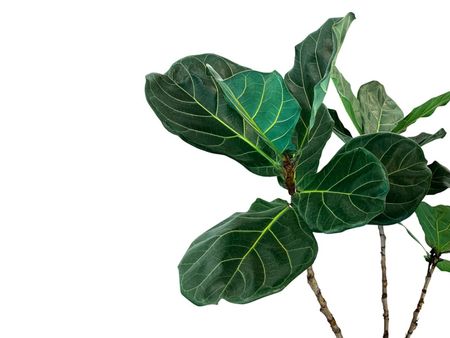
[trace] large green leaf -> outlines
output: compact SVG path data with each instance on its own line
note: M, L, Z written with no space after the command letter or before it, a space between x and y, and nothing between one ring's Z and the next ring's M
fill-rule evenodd
M313 231L317 232L334 233L364 225L384 210L385 198L389 190L389 186L385 171L379 160L367 150L360 148L335 155L329 163L318 173L312 176L303 190L298 192L293 198L293 203L298 208L299 212Z
M380 83L376 81L372 81L365 84L360 87L357 98L360 104L361 110L362 124L363 134L370 134L385 131L391 131L403 117L403 112L398 106L386 93L384 86Z
M410 138L421 146L425 145L435 140L444 138L446 135L446 131L442 128L435 133L433 134L426 133L424 132Z
M154 73L147 75L145 91L148 102L165 127L171 132L179 136L185 141L198 148L214 153L224 154L238 161L251 171L257 174L265 176L275 176L281 169L279 158L273 150L251 125L229 106L217 87L214 81L207 71L206 64L210 64L222 77L226 78L248 69L219 56L211 54L203 54L184 58L173 64L166 74L160 74Z
M263 73L249 70L238 73L224 80L210 65L207 65L211 73L223 91L227 100L241 115L277 153L281 154L286 150L294 150L295 147L292 143L292 135L300 115L300 107L298 103L288 90L281 75L275 71L271 73Z
M431 182L429 190L427 194L432 195L439 193L445 190L450 187L450 170L436 161L435 161L428 166L431 170L432 174Z
M216 304L221 298L234 303L247 303L282 290L287 285L297 276L312 264L317 254L317 244L312 233L304 222L288 203L280 199L269 202L257 198L247 212L236 213L198 237L190 246L179 265L181 291L185 297L195 304L199 305Z
M374 154L381 162L385 167L389 180L390 188L386 199L385 211L370 222L374 224L385 225L394 224L400 222L411 215L429 190L431 176L431 172L427 165L423 152L419 145L410 139L394 133L378 133L376 134L364 135L355 138L344 145L340 152L344 152L362 147Z
M441 259L437 264L438 269L445 272L450 272L450 262L449 260Z
M363 133L363 122L362 120L360 103L357 98L353 93L350 83L346 80L340 71L339 71L335 65L332 70L331 76L335 87L339 95L345 109L358 132L361 134Z
M326 107L322 105L318 112L315 124L308 134L308 137L305 139L303 144L299 146L298 152L296 157L295 178L297 188L301 189L304 181L307 176L316 172L319 165L320 159L323 149L331 135L334 124Z
M345 37L347 31L351 23L355 17L353 13L349 13L344 18L333 18L328 20L316 31L312 33L304 40L295 47L295 60L293 68L285 75L285 80L288 87L294 96L299 101L302 111L300 121L296 129L297 131L299 143L305 138L309 127L314 125L316 114L322 103L327 90L330 77L331 70L336 60L337 55Z
M450 206L440 205L433 207L422 201L416 211L416 214L424 232L427 244L438 253L445 253L450 252Z
M423 117L427 117L433 114L438 107L446 105L450 100L450 91L445 93L431 99L419 106L415 108L406 116L400 121L392 131L394 132L401 133L405 131L411 124L415 123L418 119Z
M353 137L349 130L346 128L339 118L338 114L337 114L336 110L332 109L328 109L330 115L334 122L333 130L336 135L345 143L351 140Z

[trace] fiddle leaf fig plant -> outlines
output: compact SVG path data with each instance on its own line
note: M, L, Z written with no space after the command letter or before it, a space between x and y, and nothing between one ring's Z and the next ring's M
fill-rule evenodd
M449 207L430 207L422 201L426 195L442 192L450 186L450 171L438 162L429 164L421 147L446 135L444 128L433 134L424 133L411 137L399 135L419 118L429 116L439 107L450 101L450 92L435 97L406 115L377 80L361 86L356 97L352 91L351 86L336 66L336 58L355 15L350 13L343 17L330 19L296 46L294 64L284 77L277 72L264 73L247 68L215 54L204 54L188 56L175 62L165 74L153 73L146 76L145 94L149 104L166 129L188 143L202 150L230 157L256 175L276 177L280 185L287 189L291 197L290 201L279 199L268 201L257 198L247 211L235 213L208 230L193 241L179 264L180 288L183 295L195 305L217 304L221 300L239 304L251 302L282 290L307 269L307 279L336 337L342 337L342 333L319 288L312 266L318 253L318 246L314 233L337 233L370 224L378 225L381 240L384 323L383 338L389 336L389 321L385 251L386 239L383 227L401 222L416 212L424 229L428 243L432 249L426 257L432 268L450 271L450 262L439 258L442 253L450 252ZM345 109L360 136L354 137L341 121L337 110L326 107L324 100L331 81L335 86ZM318 170L322 152L334 131L344 144L322 169Z

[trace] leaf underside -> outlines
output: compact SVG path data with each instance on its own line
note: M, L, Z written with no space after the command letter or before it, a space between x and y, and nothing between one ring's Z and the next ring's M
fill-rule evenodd
M167 130L177 135L189 144L206 151L225 155L234 159L256 174L264 176L276 176L281 169L278 156L254 128L229 106L212 78L207 71L206 64L210 64L223 79L248 69L215 54L203 54L186 57L173 64L166 74L160 74L154 73L147 75L145 91L148 102Z
M435 111L438 107L446 105L450 100L450 91L430 99L421 105L415 108L406 116L400 121L392 131L397 133L401 133L405 131L410 125L416 122L419 118L431 116Z
M358 133L363 134L363 124L360 104L357 98L354 94L351 87L350 83L346 80L340 71L334 66L332 70L331 77L338 94L342 102L345 109L358 132Z
M349 130L344 126L337 113L336 110L332 109L328 109L330 115L334 122L333 132L345 143L351 140L353 137Z
M340 152L318 173L312 176L305 186L304 190L294 195L293 202L311 229L315 232L334 233L364 225L384 210L385 198L389 190L389 186L384 168L376 157L368 151L360 148L344 152Z
M416 214L424 232L427 244L438 253L445 253L450 252L450 206L440 205L433 207L422 201L416 211Z
M390 188L386 200L385 210L371 221L372 224L387 225L398 223L410 216L414 211L427 193L430 185L431 176L431 172L427 165L423 152L419 145L413 141L400 135L392 133L378 133L357 137L345 144L340 151L344 152L361 147L368 150L380 160L384 167L388 176Z
M398 106L387 94L383 85L376 81L372 81L361 86L358 92L357 98L360 104L363 134L371 134L385 131L389 133L403 117L403 112Z
M437 133L431 134L423 132L415 136L411 137L410 138L421 146L425 145L435 140L444 138L446 135L446 131L442 128L435 132Z
M184 296L196 305L217 304L221 298L233 303L247 303L282 290L286 286L297 276L312 264L317 254L317 244L312 233L294 210L284 201L279 199L271 202L257 199L247 212L236 213L198 237L190 246L179 265L181 291Z

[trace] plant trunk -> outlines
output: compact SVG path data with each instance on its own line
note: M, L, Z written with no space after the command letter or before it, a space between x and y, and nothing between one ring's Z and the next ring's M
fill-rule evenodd
M413 316L408 330L405 338L409 338L417 327L418 325L418 317L424 303L425 298L428 288L430 282L434 271L439 260L440 255L435 253L432 249L430 257L426 276L424 285L421 291L420 299L414 312L413 311Z
M382 297L381 297L383 308L384 327L383 338L389 338L389 317L388 298L387 287L388 283L387 279L386 258L386 237L384 231L384 226L378 226L380 238L381 252L380 250L381 258L382 282Z
M333 315L329 309L326 301L323 296L321 291L315 278L315 275L312 266L307 269L307 277L308 283L313 291L320 305L320 310L324 315L329 323L332 330L336 337L337 338L343 338L340 327L338 325Z

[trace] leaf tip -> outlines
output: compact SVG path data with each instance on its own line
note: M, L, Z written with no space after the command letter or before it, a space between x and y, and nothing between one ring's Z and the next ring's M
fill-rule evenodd
M356 18L356 14L355 16L354 12L350 12L345 15L351 19L351 20L355 20Z
M219 81L223 81L222 77L220 76L210 64L206 63L205 65L209 73L215 80Z

